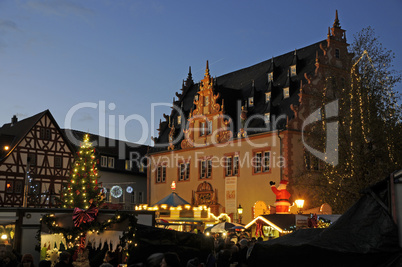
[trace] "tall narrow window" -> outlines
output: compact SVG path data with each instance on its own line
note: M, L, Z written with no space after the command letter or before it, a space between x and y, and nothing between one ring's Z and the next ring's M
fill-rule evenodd
M180 126L181 122L181 116L178 116L177 119L177 124L179 124Z
M264 119L265 123L270 123L270 113L265 113L264 115Z
M204 136L205 134L205 122L201 122L200 125L200 136Z
M239 156L237 155L233 157L233 175L238 175L239 165Z
M268 82L274 81L273 80L273 72L269 72L268 75Z
M289 87L285 87L284 89L283 87L283 94L284 98L289 98L290 94L289 96Z
M130 198L130 203L132 204L136 204L136 193L134 190L132 193L131 191Z
M206 176L207 178L211 178L212 174L212 161L213 160L209 159L208 158L206 166L207 168Z
M226 176L231 176L232 174L232 158L233 157L229 156L227 157L226 158Z
M205 178L206 174L206 162L205 160L201 160L200 163L201 167L200 165L201 169L200 167L200 179L201 179Z
M268 172L270 168L270 152L268 151L264 151L263 156L264 154L263 160L263 164L262 168L263 172Z
M207 133L209 136L212 132L212 121L209 121L208 119L207 124Z
M265 101L266 103L270 101L271 99L271 92L266 92L265 95Z
M292 77L297 75L296 69L296 65L292 65L290 68L291 72L291 75Z
M114 168L114 158L112 157L108 157L108 168Z
M55 168L62 168L62 157L60 156L55 156L54 159L54 164Z
M105 156L101 156L101 167L107 167L107 157Z
M184 181L189 179L190 169L190 164L188 163L181 163L179 166L179 181Z
M335 56L338 60L340 57L340 50L339 49L335 49Z
M254 105L254 98L253 97L249 97L248 100L248 105L249 107L253 107Z
M254 157L254 173L260 173L261 171L261 159L262 157L261 152L257 152Z

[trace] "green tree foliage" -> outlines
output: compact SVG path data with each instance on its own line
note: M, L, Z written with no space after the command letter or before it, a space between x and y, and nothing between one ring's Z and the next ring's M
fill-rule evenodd
M338 85L335 89L339 105L338 128L338 151L339 161L336 166L320 162L321 170L314 172L308 171L294 180L297 190L305 193L313 206L325 203L330 204L336 213L344 213L360 196L360 191L365 188L388 176L392 172L402 168L402 152L401 109L398 105L399 96L394 89L395 85L401 82L401 73L394 70L392 63L394 55L391 51L384 48L376 36L373 29L369 27L354 35L354 40L349 49L354 55L350 72L350 79L343 85ZM327 123L324 119L309 136L321 148L325 141L325 128ZM323 99L321 103L325 104L327 100Z
M91 205L90 200L100 206L102 199L102 194L100 189L98 186L98 182L99 174L97 168L97 161L95 157L95 150L89 140L89 135L86 134L75 159L75 162L71 171L69 184L64 187L62 191L61 197L62 206L65 208L72 208L77 207L82 209L86 209Z

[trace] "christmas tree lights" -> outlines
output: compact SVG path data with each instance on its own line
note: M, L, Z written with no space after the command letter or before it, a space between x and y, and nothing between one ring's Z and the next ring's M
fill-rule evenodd
M63 188L61 201L64 208L73 208L77 207L83 209L88 209L90 205L90 200L93 200L99 206L101 203L103 194L98 184L99 173L97 167L97 161L95 155L95 149L90 141L89 135L85 134L83 141L80 146L80 150L78 152L70 176L70 183Z

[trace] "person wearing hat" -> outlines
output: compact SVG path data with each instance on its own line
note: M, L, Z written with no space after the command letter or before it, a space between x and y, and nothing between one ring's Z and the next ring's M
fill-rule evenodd
M270 180L271 189L276 196L276 200L274 204L276 208L276 214L289 214L289 211L290 203L289 199L291 195L290 194L286 189L288 182L287 180L282 180L281 179L280 184L276 189L275 184L275 182L271 181Z

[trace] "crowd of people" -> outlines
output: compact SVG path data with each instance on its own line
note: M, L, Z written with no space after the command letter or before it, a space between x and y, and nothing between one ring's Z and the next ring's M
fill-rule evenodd
M256 242L261 242L263 238L234 238L230 237L224 238L221 236L215 236L214 243L214 248L206 259L196 257L184 262L176 252L152 253L144 262L133 264L127 267L213 267L248 267L247 261L253 247ZM33 255L29 254L20 255L12 250L11 246L0 245L0 267L35 267ZM116 254L107 250L102 264L98 267L117 267L119 266ZM65 251L59 255L59 259L54 267L75 267L72 263L72 255ZM46 260L39 261L38 267L50 267L52 263ZM97 267L99 266L90 266Z
M249 257L253 247L256 242L262 242L263 240L261 237L257 238L241 238L238 242L238 238L224 238L220 236L216 236L214 242L214 248L205 260L196 257L185 262L182 262L179 255L175 252L155 253L149 256L146 261L128 266L129 267L248 267L248 257Z

